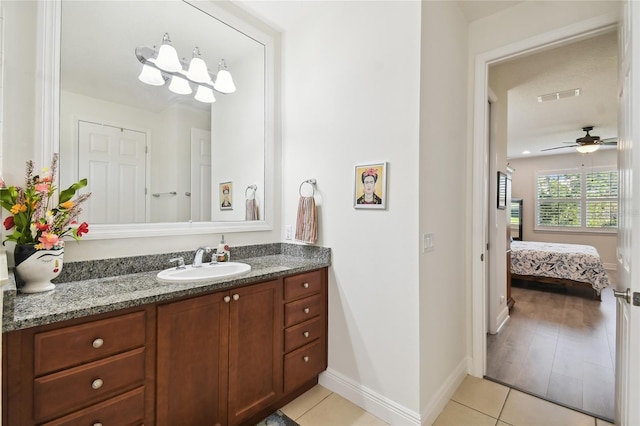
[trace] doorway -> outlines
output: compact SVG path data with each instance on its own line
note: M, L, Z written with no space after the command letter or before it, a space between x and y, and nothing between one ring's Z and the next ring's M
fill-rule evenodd
M491 140L490 159L498 159L498 172L507 162L513 170L512 179L513 196L526 199L527 216L525 240L569 244L584 244L596 247L608 267L615 269L616 249L614 233L598 233L543 231L535 227L536 209L535 177L539 171L556 170L581 170L590 174L599 164L617 169L617 157L614 145L602 146L596 153L579 154L571 143L562 143L563 139L555 134L564 126L578 130L586 122L596 122L596 134L615 137L617 122L617 32L610 32L490 66L488 79L490 88L495 90L503 108L498 108L499 135L509 135L500 141ZM615 302L610 287L604 291L602 302L593 300L590 293L557 286L528 285L512 279L512 292L517 303L510 311L509 321L504 322L502 311L497 309L500 293L499 280L494 277L489 288L489 324L498 324L501 329L489 328L487 338L487 362L486 377L545 399L580 410L609 421L614 418L615 348ZM563 87L581 87L582 96L554 99L541 104L535 97ZM490 201L490 223L509 226L508 214L503 210L496 210ZM498 247L505 233L498 230L496 241L490 247ZM535 132L553 133L548 141ZM505 281L505 266L496 271ZM524 133L531 136L534 142L518 137ZM503 216L500 221L491 218L491 213ZM508 278L506 284L508 296L510 287ZM575 141L577 134L567 142Z
M487 82L488 65L499 63L504 58L512 58L568 43L569 40L576 41L581 40L610 31L615 27L617 19L613 16L605 16L572 26L571 30L563 29L542 34L536 37L480 55L476 58L475 69L476 81ZM486 334L487 312L486 289L488 284L484 280L484 272L487 266L480 257L474 255L472 259L472 280L473 334L472 338L473 350L473 357L472 374L481 377L486 373ZM480 150L474 153L473 203L475 211L486 210L488 200L486 188L486 183L490 176L484 160L487 151ZM487 88L486 84L475 86L474 109L474 145L482 147L485 133L485 127ZM487 222L487 217L473 217L473 247L474 253L483 253L485 248L485 241L482 237ZM500 256L500 254L490 253L491 256Z

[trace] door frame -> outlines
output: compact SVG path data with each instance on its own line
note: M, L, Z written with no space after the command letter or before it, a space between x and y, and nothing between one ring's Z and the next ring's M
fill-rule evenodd
M616 29L619 16L616 12L600 16L547 32L476 55L474 69L473 149L472 166L472 204L471 211L486 211L486 204L489 196L487 183L490 177L485 161L488 151L486 122L487 118L488 80L488 66L523 55L583 40ZM486 372L486 349L487 315L486 296L487 292L486 271L487 264L481 257L485 252L487 242L485 236L486 214L472 215L471 265L471 325L472 329L470 374L477 377L483 377ZM490 249L489 258L498 255Z

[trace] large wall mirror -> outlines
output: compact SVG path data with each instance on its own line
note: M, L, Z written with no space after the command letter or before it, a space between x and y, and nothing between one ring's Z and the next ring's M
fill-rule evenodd
M45 88L43 104L44 153L60 152L60 186L65 187L81 178L87 177L92 195L82 216L92 225L91 238L113 238L215 232L270 230L273 211L274 36L248 21L241 10L229 3L194 1L61 1L43 2L40 18L44 24L43 50L54 52L44 66L51 88ZM198 85L190 84L192 94L179 94L169 89L172 75L164 73L165 85L149 85L138 80L143 66L136 56L136 48L145 47L158 50L166 33L186 69L196 46L214 79L221 65L232 74L237 91L227 94L215 92L215 103L201 102L194 98Z

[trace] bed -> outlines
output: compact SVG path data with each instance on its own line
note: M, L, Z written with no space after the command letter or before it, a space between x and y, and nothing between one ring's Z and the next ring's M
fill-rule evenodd
M511 241L511 278L515 279L555 284L584 287L592 287L595 299L601 300L600 294L602 289L606 288L609 284L608 276L597 250L591 246L585 245L524 241Z

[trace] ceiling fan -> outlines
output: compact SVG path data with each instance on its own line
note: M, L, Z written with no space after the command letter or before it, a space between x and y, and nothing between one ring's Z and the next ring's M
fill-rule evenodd
M586 126L581 129L587 133L584 137L577 138L575 142L564 142L573 145L569 145L543 149L540 151L546 151L567 148L576 148L577 151L581 153L588 153L596 151L602 145L617 145L617 138L612 138L602 139L598 136L592 136L589 132L593 130L593 126Z

